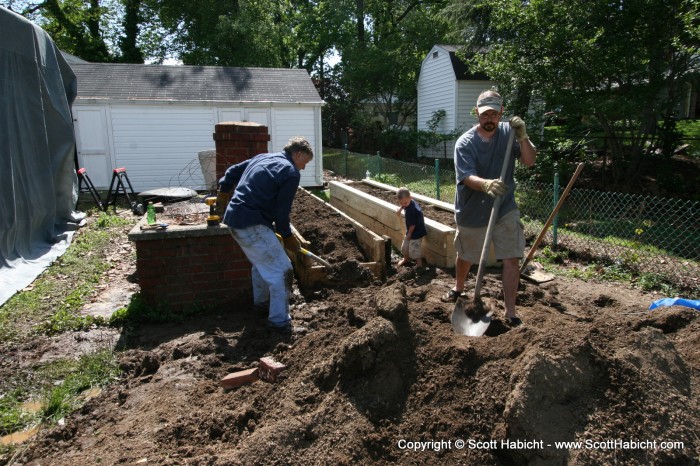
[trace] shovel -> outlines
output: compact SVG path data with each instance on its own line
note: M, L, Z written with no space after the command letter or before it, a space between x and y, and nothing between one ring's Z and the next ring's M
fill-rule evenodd
M480 295L480 291L484 274L494 227L498 216L503 196L498 196L494 201L483 244L476 280L473 305L467 304L463 298L459 298L456 304L451 317L452 328L455 333L470 336L482 336L487 330L494 312L492 306L485 306ZM504 182L507 169L510 162L515 131L511 129L499 179Z
M529 264L529 263L552 223L556 215L559 211L567 197L574 183L578 177L584 166L584 163L579 163L575 171L551 214L545 223L540 233L536 239L521 266L520 271L521 276L526 279L539 284L553 280L556 277L552 274L545 272L541 264L537 263Z
M301 247L298 251L302 254L323 265L328 268L332 267L330 263L320 257L305 249ZM282 243L283 241L282 236L278 234L280 233L275 233L278 238Z

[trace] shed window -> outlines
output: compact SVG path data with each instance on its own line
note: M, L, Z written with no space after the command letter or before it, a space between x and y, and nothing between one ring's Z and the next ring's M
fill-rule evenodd
M438 58L438 51L435 51L434 53L433 51L432 58L436 59L434 58Z

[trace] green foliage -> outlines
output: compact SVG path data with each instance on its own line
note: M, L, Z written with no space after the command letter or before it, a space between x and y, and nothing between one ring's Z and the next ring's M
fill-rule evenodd
M537 169L533 170L521 164L516 164L515 175L518 180L534 180L550 183L554 178L554 173L558 172L561 180L567 180L574 172L578 163L585 163L590 164L595 157L586 151L587 140L582 139L577 141L566 137L556 137L546 141L538 151L537 160Z
M49 380L61 380L60 384L49 386L42 396L42 414L45 420L57 421L81 405L82 400L77 396L86 389L103 386L117 379L119 374L118 364L114 353L110 350L105 349L91 354L83 355L78 361L66 360L61 360L43 369L43 376Z
M210 308L206 306L193 306L186 309L175 311L168 304L150 305L144 301L139 292L132 295L129 305L114 312L109 320L109 325L114 326L129 326L141 323L154 323L181 322L193 315L208 311Z
M108 229L108 228L124 226L132 224L134 220L127 219L113 214L109 212L99 212L98 218L96 224L98 228L103 229Z
M392 186L399 187L403 185L401 178L397 174L391 173L382 173L371 176L371 179Z
M46 321L37 327L38 330L49 335L53 335L69 331L76 331L87 330L96 326L103 326L108 323L103 317L85 316L76 315L74 311L64 308L54 314ZM82 304L82 300L79 302Z
M29 427L44 423L52 423L62 418L79 407L84 401L83 393L88 389L102 387L115 381L120 374L116 356L111 349L103 349L92 353L83 355L78 359L59 359L36 369L30 381L17 379L2 381L11 386L21 386L27 388L14 388L0 396L0 435L21 431ZM28 410L22 405L28 400L40 400L41 407L39 411Z
M636 278L635 283L643 290L649 292L658 292L664 296L671 297L680 295L678 289L661 276L653 273L645 273Z
M39 416L35 413L26 412L22 407L22 403L26 400L28 396L25 389L17 388L3 394L0 398L0 437L20 430L26 426L31 425L38 422Z
M318 188L306 188L308 189L310 193L319 198L325 202L330 202L330 190L326 189Z
M21 337L29 330L24 323L29 320L42 323L31 329L52 334L64 331L89 328L95 325L104 325L103 321L98 318L78 316L77 311L95 291L95 288L110 265L101 253L112 240L115 234L124 234L123 229L134 222L134 218L123 218L101 212L96 222L90 223L76 234L66 253L58 259L41 275L32 284L31 288L14 295L0 308L0 341L7 341Z
M23 2L17 6L19 13L36 23L48 33L59 48L91 62L108 62L112 60L114 55L104 37L111 35L114 19L119 3L115 0L90 1L86 0L58 0L47 2L39 2L35 5L28 2Z
M697 2L690 0L669 0L594 2L562 2L554 0L536 0L525 2L506 0L472 0L467 7L462 0L451 0L449 9L453 22L462 21L469 51L487 47L486 53L475 55L469 64L492 78L518 111L524 112L528 101L535 98L546 103L547 110L557 108L574 124L583 122L601 130L606 138L613 164L612 175L617 183L636 183L644 164L672 154L657 149L670 144L673 129L668 125L659 126L658 121L668 121L682 96L682 89L695 67L700 39L700 30L697 26Z

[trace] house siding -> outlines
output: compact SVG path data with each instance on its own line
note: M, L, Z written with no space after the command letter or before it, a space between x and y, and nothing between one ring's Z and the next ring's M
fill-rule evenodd
M457 80L448 50L436 45L431 50L423 62L418 83L418 116L417 129L422 130L427 130L427 122L436 110L442 109L446 110L446 116L438 130L445 133L458 129L463 132L475 125L477 121L471 113L479 94L484 90L491 88L495 84L488 80ZM423 157L444 158L452 158L454 150L454 141L429 148L419 148L418 155ZM434 52L438 52L438 58L433 58Z
M312 108L279 108L274 110L274 125L276 129L271 140L272 148L275 151L282 150L291 137L302 136L307 138L311 144L314 151L314 157L312 160L301 173L301 186L319 186L323 184L322 177L322 169L321 165L322 157L321 147L317 144L316 115L316 111ZM320 115L320 107L317 110Z
M468 129L477 124L477 120L472 112L476 104L478 97L482 92L491 88L495 84L491 81L481 81L475 80L473 81L459 81L458 86L459 90L458 95L457 113L458 115L458 123L457 127L466 131Z
M215 108L208 107L160 106L135 106L112 106L110 110L112 134L114 149L114 160L117 167L125 167L133 187L137 191L166 187L189 187L195 189L205 185L197 155L199 151L213 147L212 132L216 122Z
M233 119L253 121L267 125L271 135L269 151L281 150L291 136L300 135L307 137L314 148L316 157L302 173L301 186L322 186L322 149L320 145L320 106L296 106L287 108L266 104L242 107L239 103L228 106L182 104L113 104L97 103L79 103L75 109L105 108L106 136L109 141L106 164L112 168L125 167L130 180L136 192L165 187L186 187L200 191L206 188L198 156L200 151L214 149L213 131L216 123ZM109 177L106 182L96 184L97 189L107 189ZM76 127L80 127L81 122L77 120Z
M434 47L424 60L422 64L418 82L418 93L417 126L418 130L427 130L427 123L437 110L444 109L446 113L445 119L441 123L439 130L445 132L451 131L455 126L455 110L456 80L448 52L440 47ZM434 51L438 53L437 58L433 58Z

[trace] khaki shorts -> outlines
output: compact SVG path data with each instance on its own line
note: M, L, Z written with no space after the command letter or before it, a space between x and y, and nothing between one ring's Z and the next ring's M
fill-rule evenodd
M522 258L524 254L525 242L523 225L520 220L520 214L518 210L513 210L497 221L494 227L492 239L496 259L500 260L512 258ZM487 227L475 228L459 227L458 225L454 243L458 258L473 264L480 262Z
M416 260L422 258L422 244L423 238L417 239L413 239L407 240L404 236L404 240L402 242L401 251L405 258L408 252L408 258Z

